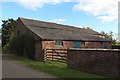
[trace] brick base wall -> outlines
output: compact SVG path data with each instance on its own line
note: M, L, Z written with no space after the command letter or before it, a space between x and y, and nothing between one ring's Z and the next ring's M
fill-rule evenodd
M118 72L119 72L118 66L120 62L119 63L118 57L120 57L118 54L120 53L120 50L102 50L98 49L100 50L90 49L92 50L88 49L90 50L86 49L87 50L83 49L79 50L71 49L72 50L68 50L67 60L67 64L68 68L80 70L86 71L99 74L106 76L118 77L119 76Z
M55 41L42 41L42 47L43 49L50 48L50 49L53 48L66 49L73 48L74 46L74 41L63 41L63 46L57 46L55 45ZM111 47L111 43L107 42L84 42L80 41L80 48L104 48L105 43L106 44L106 48L110 49ZM87 43L87 44L86 45L86 43Z
M73 42L71 41L63 41L63 46L59 46L55 45L55 41L42 41L42 48L45 49L47 48L50 49L54 48L61 49L73 48Z

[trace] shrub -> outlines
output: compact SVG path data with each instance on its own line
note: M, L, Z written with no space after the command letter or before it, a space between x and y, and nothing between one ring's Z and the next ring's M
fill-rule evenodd
M19 37L15 36L12 40L11 44L12 44L14 50L15 48L15 50L17 54L18 55L23 56L24 52L24 48L22 42L22 37Z
M12 33L9 40L9 44L8 42L4 47L4 50L7 51L13 52L14 51L18 54L16 55L23 56L25 54L28 58L33 59L34 59L35 53L35 48L34 44L35 46L34 42L34 38L32 34L30 33L26 33L20 36L16 36Z
M30 33L26 33L21 36L22 37L23 45L23 46L25 50L25 52L28 58L33 59L34 59L35 53L35 48L34 44L35 46L34 42L34 38L32 34Z

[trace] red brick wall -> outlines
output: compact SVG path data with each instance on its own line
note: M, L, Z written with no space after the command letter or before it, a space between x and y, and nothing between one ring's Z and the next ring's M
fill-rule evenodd
M70 48L74 48L73 45L74 45L73 42L75 41L63 41L63 46L59 46L55 45L55 41L42 41L42 47L43 49L48 48L56 48L65 49ZM107 48L111 48L111 44L108 42L80 42L80 48L104 48L104 44L108 45L107 46Z
M101 42L85 42L85 48L101 48L102 45Z
M108 49L111 48L111 43L109 42L85 42L85 48L105 48L105 43L106 45L107 50Z
M120 62L119 56L120 50L116 49L78 49L80 50L76 49L69 49L67 52L67 64L68 68L79 70L86 71L86 72L90 72L100 74L106 76L117 77L119 76L120 78L119 71L119 60Z
M69 48L73 48L73 42L71 41L63 41L63 46L61 46L55 45L55 41L42 41L42 47L43 49L47 48L51 48L49 49L54 48L65 49Z

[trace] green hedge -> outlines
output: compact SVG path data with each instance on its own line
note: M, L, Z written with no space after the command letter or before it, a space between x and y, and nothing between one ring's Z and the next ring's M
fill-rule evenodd
M33 35L31 33L27 33L21 36L22 38L23 46L25 50L25 52L28 58L33 59L34 59L35 53L35 44Z
M23 44L22 41L22 37L18 37L16 35L13 39L11 44L13 44L13 48L16 52L18 55L23 56L24 52Z
M3 48L3 50L9 53L14 53L14 52L21 56L23 55L23 51L22 38L20 37L15 36L13 32L10 36L9 41Z
M26 33L20 36L14 36L12 37L11 35L11 39L9 43L9 47L15 50L17 54L18 55L23 56L25 52L25 54L26 56L31 59L34 59L35 53L35 47L34 38L32 34L30 33Z

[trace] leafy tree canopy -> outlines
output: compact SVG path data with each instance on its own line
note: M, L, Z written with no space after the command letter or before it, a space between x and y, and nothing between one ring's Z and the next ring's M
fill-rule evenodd
M10 19L6 20L2 20L2 24L3 22L2 27L2 47L8 43L9 41L10 36L14 29L15 21L14 19Z
M117 45L120 44L118 41L117 43L117 40L113 38L113 32L111 30L109 33L105 33L104 31L99 32L104 35L106 39L111 40L113 45Z

